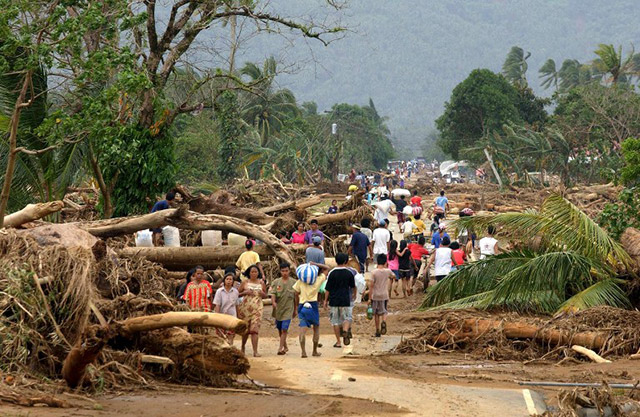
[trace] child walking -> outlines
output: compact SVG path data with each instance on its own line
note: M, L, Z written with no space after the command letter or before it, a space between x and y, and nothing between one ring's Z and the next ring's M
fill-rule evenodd
M370 298L375 320L376 330L375 337L379 337L387 333L387 327L386 320L388 312L387 308L389 297L389 280L395 278L395 274L388 268L387 259L387 255L379 254L376 260L377 264L376 268L371 274L369 290Z
M283 261L280 265L280 273L281 277L272 282L269 292L272 301L273 315L275 319L280 338L280 343L277 355L285 355L288 351L287 339L288 331L292 318L296 316L296 310L298 295L294 289L295 281L290 278L290 264Z
M389 269L394 273L395 278L390 278L389 288L388 290L390 299L392 288L396 296L400 296L397 287L398 287L400 278L399 271L399 258L397 252L398 247L398 243L395 239L390 242L390 248L388 258L388 265ZM395 282L395 288L393 287Z

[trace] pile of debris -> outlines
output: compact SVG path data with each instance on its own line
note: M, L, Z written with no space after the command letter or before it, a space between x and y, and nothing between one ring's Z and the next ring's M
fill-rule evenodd
M640 312L602 306L592 308L569 315L552 318L540 316L522 316L515 313L493 312L474 310L450 310L419 312L407 316L402 320L416 327L416 335L401 342L394 350L398 353L430 353L447 350L456 350L495 360L511 359L528 361L542 359L562 360L566 358L584 357L577 354L581 349L573 349L574 346L582 347L602 357L613 357L634 354L640 350Z
M188 332L184 326L210 326L211 322L199 323L204 313L178 312L185 309L174 302L175 282L166 278L166 270L142 258L119 258L103 241L72 225L52 225L25 230L0 230L0 339L0 349L3 353L3 371L13 375L24 375L37 380L59 380L62 376L70 387L81 386L88 390L121 388L133 384L150 384L155 380L188 381L212 385L228 385L234 382L234 375L247 373L249 363L245 356L212 331L201 334ZM228 323L213 323L216 327L233 328L242 332L246 323L236 319ZM15 390L12 395L2 395L20 402L28 401ZM205 315L207 321L215 321L215 315Z

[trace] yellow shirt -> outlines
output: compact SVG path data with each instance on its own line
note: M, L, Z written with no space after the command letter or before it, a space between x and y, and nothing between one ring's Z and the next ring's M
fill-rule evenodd
M300 294L299 299L299 303L302 304L308 302L317 302L318 296L318 292L326 278L324 274L319 274L317 278L315 283L311 285L306 284L299 280L294 284L293 289Z
M416 227L413 232L413 234L423 234L426 229L426 227L425 223L421 220L413 220L413 222L416 226Z
M246 251L237 259L236 266L240 269L241 273L245 272L247 268L260 262L260 258L258 254L254 251Z

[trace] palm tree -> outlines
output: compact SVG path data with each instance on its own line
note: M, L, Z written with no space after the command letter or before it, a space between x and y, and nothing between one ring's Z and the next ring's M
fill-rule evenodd
M634 66L634 53L633 51L623 60L622 47L620 46L617 51L613 45L602 44L601 43L595 53L599 57L593 61L593 66L600 74L605 75L609 74L610 76L603 81L616 85L619 82L628 83L633 73L632 73Z
M254 125L260 133L261 141L260 146L266 147L272 135L278 132L282 129L284 121L289 118L298 115L300 111L296 103L295 95L288 89L275 89L273 84L276 74L277 65L274 58L270 57L264 62L262 70L253 63L248 63L240 70L241 74L249 77L254 89L252 95L242 109L242 117L248 123Z
M552 195L545 200L540 210L465 218L455 221L456 226L480 230L491 225L500 229L501 236L518 241L521 247L470 264L451 274L427 291L422 307L439 309L476 307L481 308L499 307L521 311L553 312L558 311L573 311L600 305L627 307L631 304L622 286L626 283L622 276L630 270L631 259L621 246L584 213L567 200L558 195Z
M507 56L502 68L502 73L509 82L518 87L523 88L527 87L528 85L526 78L526 73L528 69L527 59L531 56L531 52L526 52L521 48L517 46L513 46Z
M541 86L546 89L550 88L552 85L557 91L558 87L558 81L559 75L557 70L555 61L552 59L548 59L543 66L539 69L540 78L543 79Z

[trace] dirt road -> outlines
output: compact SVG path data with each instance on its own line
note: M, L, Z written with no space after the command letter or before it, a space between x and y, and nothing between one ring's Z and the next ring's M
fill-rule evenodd
M262 339L262 358L251 358L252 368L249 375L256 380L271 386L302 391L306 393L329 396L337 395L380 402L397 406L408 416L494 416L530 416L523 390L516 389L471 387L467 385L432 384L398 376L375 367L370 356L388 351L400 341L400 335L375 338L368 336L356 337L349 346L338 349L331 347L336 339L330 335L324 335L320 338L323 345L321 357L303 359L298 356L299 349L297 340L291 340L289 354L285 356L276 356L277 340L273 338ZM536 412L541 413L544 407L534 392L533 401ZM374 416L379 414L363 410L359 416Z

